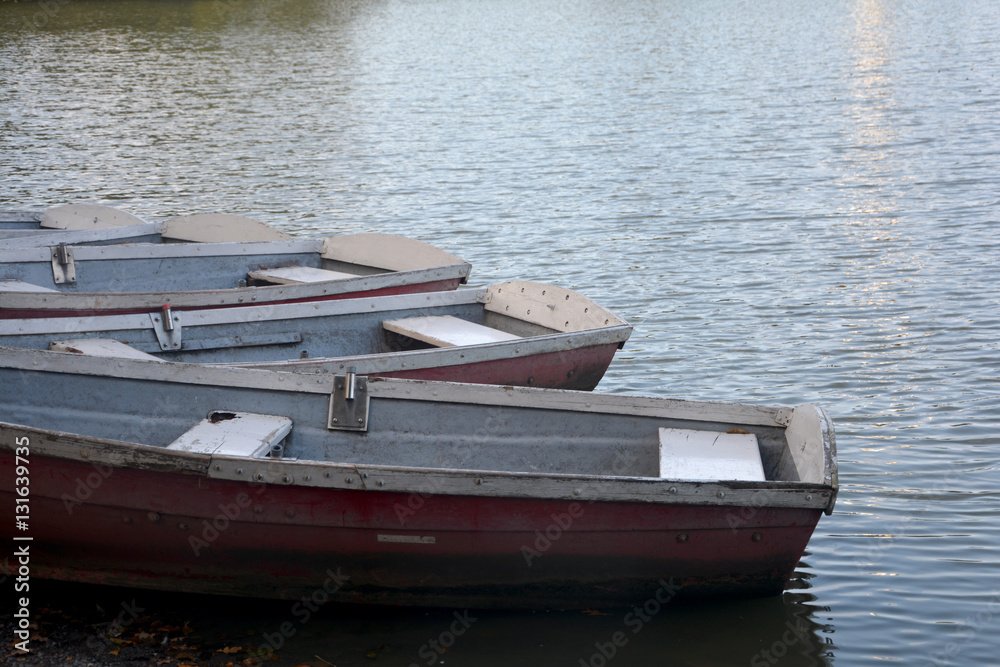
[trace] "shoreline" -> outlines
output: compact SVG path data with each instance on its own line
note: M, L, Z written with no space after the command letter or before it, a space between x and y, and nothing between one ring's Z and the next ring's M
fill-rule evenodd
M164 665L204 667L248 667L262 663L250 655L250 649L256 645L250 635L230 642L224 637L210 637L199 632L200 621L217 606L231 606L231 601L223 599L217 601L179 597L175 594L49 581L32 581L31 592L29 654L16 650L18 621L13 610L0 614L0 633L5 639L0 655L0 664L27 667L140 667Z

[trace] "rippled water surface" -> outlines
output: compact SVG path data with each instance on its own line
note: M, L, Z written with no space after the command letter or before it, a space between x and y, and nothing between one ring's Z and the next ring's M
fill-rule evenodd
M253 642L294 620L277 665L321 657L333 664L564 665L1000 665L1000 307L998 303L1000 160L1000 5L993 0L832 0L825 2L710 0L55 0L44 3L0 1L0 208L38 208L81 200L117 205L150 220L192 212L244 213L302 236L373 230L417 236L472 261L474 285L523 277L577 289L628 318L636 330L598 390L769 404L815 401L837 421L842 490L834 516L822 518L789 591L782 598L665 608L609 659L598 652L623 625L623 613L482 613L442 656L425 648L452 624L451 611L331 610L300 625L285 603L240 604L201 625Z

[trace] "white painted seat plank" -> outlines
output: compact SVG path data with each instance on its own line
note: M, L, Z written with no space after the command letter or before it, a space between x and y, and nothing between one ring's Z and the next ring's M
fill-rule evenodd
M252 456L260 452L269 452L272 446L282 441L289 433L292 427L292 421L289 417L240 412L232 413L217 411L183 434L168 446L166 449L204 454L236 456Z
M506 332L477 324L449 315L443 316L426 316L383 321L383 329L440 347L462 346L506 341L519 339L520 337Z
M93 339L77 339L51 342L48 346L50 350L83 354L94 356L144 360L160 362L164 362L164 360L136 349L122 342L112 339L105 339L95 338Z
M748 433L729 433L670 428L659 428L660 448L660 477L666 479L720 481L734 480L749 481L766 481L756 436Z
M280 284L312 283L357 278L357 275L312 267L302 266L291 266L272 269L253 271L248 274L251 279L265 281Z
M0 283L0 291L15 292L44 292L48 293L57 292L57 290L36 285L18 280L2 280Z

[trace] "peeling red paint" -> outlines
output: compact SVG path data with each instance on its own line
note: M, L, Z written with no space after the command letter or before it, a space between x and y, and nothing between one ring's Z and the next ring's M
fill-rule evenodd
M401 517L399 510L414 494L246 483L136 468L115 468L82 498L79 483L95 470L91 463L38 456L32 458L32 572L39 577L179 591L293 599L314 592L331 570L349 577L334 597L340 601L385 604L455 605L502 608L555 608L615 606L643 601L664 581L679 585L678 597L770 595L780 593L799 560L822 510L759 507L735 528L731 519L741 508L630 502L578 502L562 500L424 494L417 508ZM6 486L0 496L0 523L4 539L12 539L14 495ZM11 479L14 465L12 452L1 451L0 477ZM2 567L9 573L14 565L8 556Z

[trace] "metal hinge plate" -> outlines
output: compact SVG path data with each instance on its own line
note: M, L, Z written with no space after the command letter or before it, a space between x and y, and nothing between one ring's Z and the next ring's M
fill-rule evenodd
M182 341L181 313L173 313L165 310L149 314L153 329L161 349L164 351L177 350L181 349ZM165 320L168 316L172 321L172 327L168 329Z
M73 255L73 248L63 244L50 247L53 278L55 284L76 284L76 276L75 265Z
M334 377L334 388L331 394L328 416L328 430L368 431L369 398L366 377L360 377L350 374L346 376L338 375ZM349 390L353 383L353 393ZM348 397L353 394L353 398Z

